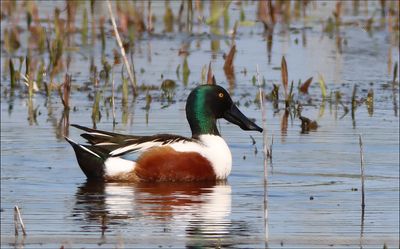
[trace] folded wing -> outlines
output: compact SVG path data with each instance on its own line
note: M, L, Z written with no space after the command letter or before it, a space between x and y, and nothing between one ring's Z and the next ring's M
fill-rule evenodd
M141 136L127 135L109 132L93 129L86 127L74 124L70 125L86 132L80 135L86 139L92 149L99 150L113 157L120 156L130 153L146 150L150 148L167 145L172 143L179 142L193 142L193 139L177 135L167 134L160 134L149 136Z

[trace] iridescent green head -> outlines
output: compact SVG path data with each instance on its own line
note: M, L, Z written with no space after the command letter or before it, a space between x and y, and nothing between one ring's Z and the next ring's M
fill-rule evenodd
M192 131L192 137L198 137L199 135L206 134L220 135L216 125L216 119L223 118L230 122L237 125L244 130L254 130L262 132L262 129L244 115L240 111L234 103L226 90L220 86L216 85L200 85L191 92L187 100L186 107L186 115Z

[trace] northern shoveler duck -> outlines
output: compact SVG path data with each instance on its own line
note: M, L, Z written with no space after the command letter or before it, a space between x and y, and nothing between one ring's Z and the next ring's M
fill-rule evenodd
M232 156L229 148L217 129L216 119L223 118L245 130L252 130L262 132L262 129L249 119L238 109L225 89L217 85L200 85L189 94L186 104L186 114L192 133L192 138L168 134L159 134L151 136L142 136L126 135L92 129L78 125L71 125L85 131L81 136L87 140L87 145L79 144L66 137L67 141L71 144L76 154L77 160L82 170L88 178L110 181L146 182L169 181L190 181L223 180L230 174L232 163ZM134 162L125 158L131 153L141 153Z

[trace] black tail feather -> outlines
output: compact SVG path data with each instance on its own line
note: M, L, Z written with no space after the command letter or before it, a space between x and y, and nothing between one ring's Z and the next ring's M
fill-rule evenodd
M126 143L125 139L140 139L140 137L131 135L125 135L117 133L110 132L99 130L93 129L86 127L74 124L70 125L74 127L82 130L88 133L85 133L81 134L81 137L85 138L89 144L94 145L96 145L100 143L108 143L106 144L101 144L102 150L103 153L105 149L106 150L108 154L109 152L121 146L122 144L122 146ZM92 147L92 149L97 150L95 149L99 147L96 146L96 148Z
M72 124L70 125L81 130L91 133L98 133L108 135L112 137L117 136L121 136L121 134L117 133L110 132L94 129L93 129L83 126L75 124ZM126 136L130 136L128 135L123 135ZM134 137L133 135L132 137Z
M70 143L73 148L75 152L78 163L80 167L88 179L103 179L104 177L104 162L106 158L100 154L95 152L91 150L85 146L81 145L66 137L65 136L66 141Z

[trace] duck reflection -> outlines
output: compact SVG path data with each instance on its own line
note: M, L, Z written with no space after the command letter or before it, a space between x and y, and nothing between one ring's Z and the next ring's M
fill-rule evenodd
M204 237L213 244L231 233L231 223L230 219L231 209L231 186L224 182L178 183L142 183L138 184L126 183L103 183L87 181L77 189L76 200L73 210L73 216L84 232L99 232L111 233L115 230L120 230L121 226L129 225L129 229L149 229L149 233L162 228L162 232L180 236L184 233L186 237L187 246L196 245L199 238L204 242Z

